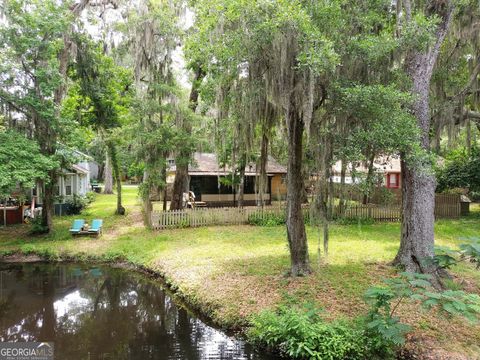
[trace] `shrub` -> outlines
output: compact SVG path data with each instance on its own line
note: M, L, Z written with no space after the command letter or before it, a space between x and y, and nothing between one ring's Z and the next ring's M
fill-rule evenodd
M286 218L285 214L279 214L281 215L271 212L266 212L262 215L261 215L257 213L250 214L248 218L248 222L250 225L263 226L272 226L281 225L285 224L286 220Z
M96 198L96 193L92 191L88 191L90 192L87 192L86 196L86 200L87 204L90 204L94 202Z
M317 311L312 306L300 307L282 305L277 311L265 311L253 317L251 321L252 325L247 334L250 341L260 346L275 350L282 355L297 359L373 359L376 357L371 352L372 339L368 339L361 323L351 323L344 321L326 322L322 320ZM386 359L385 352L378 358Z
M370 310L367 317L367 332L377 339L381 339L390 348L402 345L405 341L405 334L410 330L409 326L400 322L399 318L395 316L395 313L401 303L406 300L411 300L420 302L423 307L427 309L435 308L441 313L448 316L461 316L473 322L480 316L480 296L474 294L470 294L457 290L448 290L440 292L435 291L430 282L432 275L403 272L398 278L388 279L384 280L384 286L376 286L368 289L365 296L367 301L371 306Z
M88 204L87 197L85 197L74 194L72 198L67 199L66 203L67 205L67 214L70 215L75 215L80 214L83 209L85 209Z
M40 216L38 216L30 220L30 229L29 233L32 235L35 235L44 234L48 232L48 227L43 225L42 222L42 217Z
M278 213L266 211L262 216L260 213L254 213L249 215L248 220L248 224L252 225L261 226L271 226L286 225L286 214L284 213L278 214ZM310 224L310 216L309 212L304 212L304 220L305 224Z

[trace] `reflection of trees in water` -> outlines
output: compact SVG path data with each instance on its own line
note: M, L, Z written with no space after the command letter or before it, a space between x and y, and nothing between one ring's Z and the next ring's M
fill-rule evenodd
M92 360L107 355L112 359L151 359L176 358L190 360L203 358L206 344L212 331L206 325L192 317L183 309L179 308L163 290L151 281L142 277L117 269L100 269L100 271L73 266L26 265L15 268L6 275L9 279L7 286L8 294L3 294L0 298L16 304L16 310L5 308L7 321L0 318L0 334L4 341L30 340L55 341L56 352L66 359L79 359L89 355ZM220 341L216 345L218 349L218 358L226 358L231 351L224 342ZM239 358L251 359L249 354ZM17 276L21 276L21 281L16 281ZM10 335L5 334L8 327Z

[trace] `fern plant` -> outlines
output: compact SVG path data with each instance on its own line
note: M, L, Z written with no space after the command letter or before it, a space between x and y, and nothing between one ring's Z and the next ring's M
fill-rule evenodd
M371 307L367 317L368 320L366 324L368 331L383 338L387 342L395 346L404 344L406 335L410 329L408 325L401 323L399 318L395 315L399 307L404 301L411 300L420 302L423 307L427 309L435 308L444 315L449 316L462 316L473 322L477 320L480 315L480 296L475 294L471 294L458 290L448 290L441 292L435 291L430 281L431 275L414 273L403 272L396 278L384 280L384 286L380 286L369 288L364 296Z

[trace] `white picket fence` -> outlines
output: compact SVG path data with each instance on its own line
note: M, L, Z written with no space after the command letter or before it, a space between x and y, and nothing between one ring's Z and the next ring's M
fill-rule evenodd
M254 219L263 220L275 217L285 216L285 206L269 206L264 208L256 207L252 207L238 208L234 207L212 208L202 208L168 211L156 211L152 212L152 228L157 229L207 226L224 225L237 225L248 224L250 220ZM377 205L373 204L363 205L350 205L341 210L338 205L333 208L333 218L360 219L372 219L376 221L397 222L401 220L401 209L400 205ZM443 218L456 218L460 217L460 204L459 197L455 195L436 195L435 214L436 219ZM304 205L303 208L304 217L308 218L310 210L309 205Z
M238 225L247 224L250 217L262 218L263 219L268 216L277 215L279 216L285 213L285 208L275 207L269 207L264 209L253 207L239 208L227 207L221 208L202 208L167 211L156 211L152 212L152 227L155 229L180 228L185 227L193 227L219 225Z

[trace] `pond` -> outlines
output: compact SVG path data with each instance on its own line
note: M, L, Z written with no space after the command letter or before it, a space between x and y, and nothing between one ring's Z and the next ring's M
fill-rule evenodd
M272 358L258 353L242 340L234 338L207 324L178 304L158 282L131 271L103 266L92 266L76 264L0 264L0 341L31 341L54 342L55 359L116 359L242 359L263 360Z

